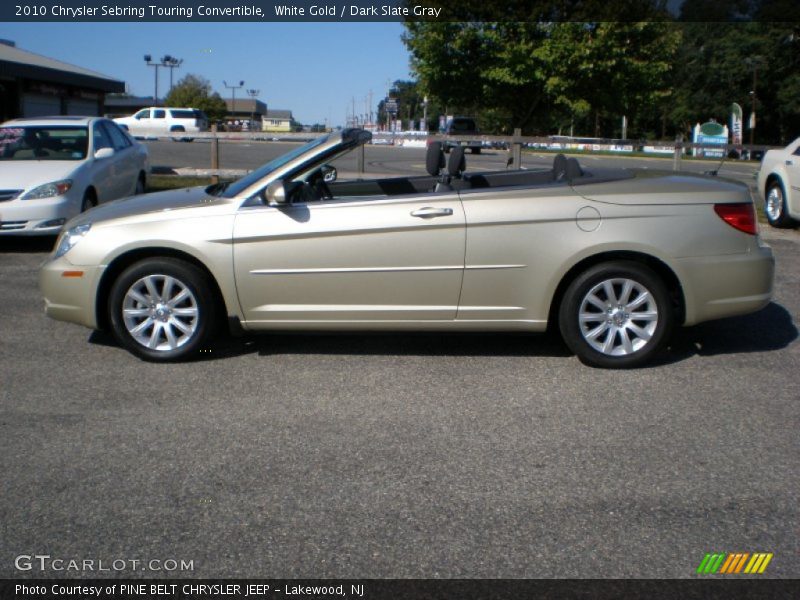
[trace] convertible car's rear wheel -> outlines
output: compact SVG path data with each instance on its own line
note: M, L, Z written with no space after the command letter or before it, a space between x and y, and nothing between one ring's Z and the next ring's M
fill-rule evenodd
M793 226L794 222L788 214L787 209L786 198L782 184L780 180L774 180L768 185L765 203L765 211L768 221L773 227L780 228L784 228Z
M143 359L153 361L170 361L182 359L198 352L207 341L212 333L215 314L215 302L207 275L195 266L180 260L165 257L140 261L127 269L119 276L112 286L109 304L111 326L118 341L127 349Z
M578 276L568 287L559 311L559 324L565 342L581 361L588 365L607 368L626 368L638 366L649 360L664 344L673 325L673 309L669 294L661 279L650 269L636 262L619 261L596 265Z

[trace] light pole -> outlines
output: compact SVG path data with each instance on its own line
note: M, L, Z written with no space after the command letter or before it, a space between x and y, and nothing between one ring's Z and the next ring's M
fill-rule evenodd
M154 95L153 102L156 107L158 104L158 71L159 67L164 66L162 63L152 62L152 58L150 54L144 55L144 60L147 66L151 66L155 68L155 78Z
M257 100L256 100L260 93L260 90L256 89L249 89L245 91L253 101L253 105L251 113L251 118L250 129L253 130L254 126L255 118L254 118Z
M232 97L231 113L235 118L235 94L237 89L241 89L244 85L244 80L239 81L239 85L228 85L226 81L223 80L223 83L226 88L231 89Z
M167 54L162 57L159 62L153 62L150 53L143 56L147 66L154 67L155 71L154 101L154 105L158 106L158 69L161 67L170 68L170 91L172 87L173 80L172 69L180 67L184 59L178 59Z
M176 68L180 68L183 62L183 59L179 59L170 55L165 55L161 60L163 66L169 69L170 73L170 92L173 86L173 70Z
M750 127L750 145L754 146L754 133L756 125L757 84L757 71L763 59L764 58L759 56L745 58L745 63L753 69L753 82L752 89L749 93L752 100L752 106L749 125ZM752 147L750 151L752 152Z

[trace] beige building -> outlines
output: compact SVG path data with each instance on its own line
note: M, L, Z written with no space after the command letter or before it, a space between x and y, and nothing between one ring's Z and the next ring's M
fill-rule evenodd
M291 132L291 124L293 120L292 113L290 110L268 109L262 119L262 127L263 131L272 132Z

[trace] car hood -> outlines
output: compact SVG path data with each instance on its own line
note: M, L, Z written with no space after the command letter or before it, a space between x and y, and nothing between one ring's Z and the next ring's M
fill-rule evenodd
M0 189L21 189L26 190L36 186L69 178L82 163L78 161L40 161L34 160L26 161L2 160L0 164Z
M102 204L80 215L71 221L69 226L74 226L85 222L100 223L143 215L188 209L209 208L225 204L232 204L232 200L208 195L205 187L194 187L147 194L125 198ZM172 218L179 218L179 214L168 216Z

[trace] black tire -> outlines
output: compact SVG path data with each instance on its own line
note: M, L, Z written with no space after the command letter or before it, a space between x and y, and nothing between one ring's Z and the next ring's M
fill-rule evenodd
M480 154L481 152L481 148L474 147L472 148L471 149L471 153L474 154Z
M167 362L185 359L198 353L208 342L215 330L217 309L209 276L196 266L178 259L166 257L144 259L130 266L115 280L110 291L108 309L112 331L121 345L135 355L145 360L155 362ZM189 291L189 295L172 306L160 295L165 293L175 299L182 293L184 288ZM151 282L154 290L159 296L156 302L146 290L146 279ZM135 294L129 295L132 290L137 292L148 301L149 305L133 299ZM175 281L172 287L173 294L165 290L167 276ZM123 308L142 313L127 317L123 316ZM138 339L130 331L142 324ZM156 348L145 346L146 341L151 342ZM167 333L168 328L172 335L171 340ZM188 312L195 316L184 316ZM181 329L175 322L180 321ZM188 333L181 328L190 329Z
M97 196L93 189L90 188L85 191L82 201L81 208L82 213L94 207L98 204Z
M659 276L646 266L632 261L614 261L596 265L583 272L569 284L559 308L559 326L564 341L583 363L593 367L612 368L628 368L640 366L650 360L666 343L674 325L674 309L668 290ZM606 282L610 282L613 298L607 294ZM623 298L626 287L630 281L627 298ZM603 309L593 302L603 305ZM581 313L585 320L581 321Z
M185 132L185 127L178 125L180 126L175 126L170 129L170 133L180 133ZM193 141L193 138L181 137L173 137L171 141L180 142L189 142Z
M144 173L140 173L138 177L134 192L134 195L140 195L146 193L146 177Z
M789 228L795 226L796 222L789 216L785 191L781 180L775 179L767 185L765 197L765 214L770 225L776 228Z

